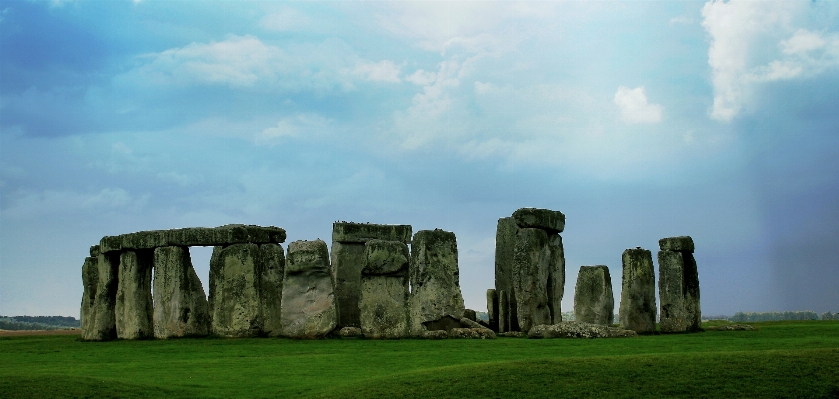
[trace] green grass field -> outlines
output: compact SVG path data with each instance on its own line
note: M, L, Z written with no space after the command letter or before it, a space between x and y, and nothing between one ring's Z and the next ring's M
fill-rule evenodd
M644 336L638 338L578 340L563 339L543 340L504 338L493 340L416 340L378 341L357 339L305 341L282 339L193 339L141 341L81 342L74 336L37 336L0 338L0 398L109 397L199 397L218 398L241 397L403 397L408 398L483 397L490 398L533 397L718 397L839 398L839 321L752 322L759 331L711 331L693 334Z

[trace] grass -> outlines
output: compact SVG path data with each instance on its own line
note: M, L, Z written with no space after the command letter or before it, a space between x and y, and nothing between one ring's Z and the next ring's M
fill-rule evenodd
M191 397L224 398L235 397L402 397L409 398L480 397L786 397L839 398L839 321L752 322L759 330L648 336L628 339L538 340L503 338L496 340L383 341L347 339L300 341L284 339L187 339L160 341L79 342L74 336L41 336L0 338L0 398L73 397Z

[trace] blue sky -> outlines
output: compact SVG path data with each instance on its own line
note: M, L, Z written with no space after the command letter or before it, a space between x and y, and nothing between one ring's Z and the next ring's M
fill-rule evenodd
M565 212L566 287L563 310L571 310L578 266L609 265L619 301L622 250L639 246L656 251L658 238L689 234L695 239L704 314L778 310L839 310L839 3L826 1L743 2L479 2L359 3L108 1L0 1L0 315L78 315L82 289L80 270L88 247L104 236L142 230L244 223L281 226L288 231L288 241L330 237L333 220L413 225L414 231L439 228L457 233L462 287L467 307L485 310L485 289L493 287L495 222L521 207L542 207ZM195 267L206 284L210 249L193 249Z

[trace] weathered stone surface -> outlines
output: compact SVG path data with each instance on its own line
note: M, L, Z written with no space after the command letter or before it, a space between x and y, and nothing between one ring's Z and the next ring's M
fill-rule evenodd
M117 338L116 327L115 307L116 303L118 269L120 256L116 254L106 254L102 253L94 260L90 263L86 262L87 268L87 273L83 272L89 280L84 283L90 283L92 294L87 292L87 285L85 295L94 302L88 311L88 321L82 320L81 338L84 340L101 341L111 340Z
M497 332L499 331L499 321L498 317L499 313L499 304L497 292L495 289L487 289L487 310L489 322L488 323L490 329Z
M96 245L91 246L89 251L90 253L90 257L91 257L95 258L99 256L100 252L100 247L98 244Z
M282 294L282 315L283 335L294 338L313 338L322 337L328 334L336 327L337 319L337 313L334 297L334 289L327 245L320 239L313 241L295 241L289 245Z
M278 244L269 243L260 245L260 251L265 263L261 280L261 311L263 322L262 333L268 336L278 336L282 334L282 329L281 306L284 272L286 260L283 247Z
M692 253L694 252L694 242L690 236L680 236L676 237L663 238L659 240L660 250L667 251L684 251Z
M348 243L333 241L331 258L335 287L335 299L337 310L337 324L339 328L349 326L360 327L360 315L359 300L361 289L361 270L363 268L365 244L353 242Z
M433 330L431 331L425 331L417 337L420 337L418 338L431 339L445 339L449 337L448 331L444 330Z
M464 318L468 319L472 321L477 322L477 313L475 310L469 309L465 309L464 312Z
M167 338L191 336L205 336L210 333L211 325L209 307L202 284L193 267L188 247L179 247L171 246L156 248L154 252L154 272L153 285L154 311L153 316L154 334L155 338Z
M459 318L454 317L450 315L445 315L437 319L428 321L423 323L423 324L428 331L449 331L454 328L458 328L463 327L461 322Z
M548 247L550 254L548 268L548 279L547 286L548 306L550 311L551 319L553 324L559 323L562 319L561 301L564 295L565 277L565 265L564 250L561 236L557 234L548 234Z
M506 301L505 306L500 305L499 312L499 331L503 331L518 330L517 308L516 303L513 279L513 265L517 227L515 221L512 217L498 219L496 238L495 263L495 288L498 293L505 292L507 296L498 296Z
M478 339L496 339L496 336L494 332L486 328L454 328L448 332L449 338L455 338Z
M509 296L506 291L498 291L498 306L499 310L498 331L499 333L504 332L509 332L510 328L510 320L511 312L507 309L509 309Z
M113 236L104 236L100 242L100 252L107 252L134 249L152 249L165 246L222 246L243 243L281 243L285 241L286 233L284 229L272 226L265 227L252 225L232 224L213 228L184 228L180 229L144 231Z
M82 268L82 281L84 289L81 305L80 317L81 327L81 333L83 338L87 335L92 335L93 327L95 324L96 312L94 307L99 280L98 271L98 254L97 257L87 257Z
M513 217L516 223L519 228L537 228L545 230L549 233L560 233L564 230L565 220L565 215L558 211L554 211L546 209L532 208L520 208L513 213Z
M537 325L528 332L528 338L613 338L636 337L637 333L635 331L594 324L573 321L569 321L551 325Z
M263 321L261 313L261 278L264 272L264 260L258 245L250 244L235 244L224 247L218 246L214 247L210 263L210 291L208 299L212 321L212 333L223 337L252 337L260 335L263 325Z
M701 330L701 315L698 274L695 260L691 252L662 250L658 252L659 272L660 326L661 332L666 333L690 332Z
M580 322L603 325L611 325L613 320L614 304L614 299L610 275L608 267L603 265L596 266L581 266L579 272L575 289L574 306L575 321Z
M526 337L526 335L519 331L514 331L512 332L506 332L497 334L497 336L512 338L519 338Z
M337 334L339 337L346 338L357 338L362 336L362 330L357 327L344 327L339 330Z
M370 240L377 239L387 241L398 241L407 244L411 244L412 228L410 225L388 225L364 223L342 222L334 222L333 227L332 242L359 243L365 243Z
M153 252L146 250L135 251L129 250L121 253L120 258L118 277L118 286L115 307L116 329L118 339L139 339L150 338L154 336L152 316L153 308L153 302L151 293L153 257Z
M408 286L409 280L408 276L410 255L407 245L398 241L369 240L365 245L364 264L362 271L361 291L359 302L361 331L366 338L401 338L408 335L409 330L407 302L409 293Z
M624 250L622 257L622 287L621 300L619 312L621 328L635 331L641 334L655 332L656 310L655 287L655 277L650 250L639 248Z
M458 318L462 317L465 309L459 283L459 274L456 238L454 233L436 229L419 231L414 235L412 243L412 260L410 264L410 281L412 290L409 302L411 329L412 335L421 335L426 329L425 323L448 315Z
M516 296L518 323L521 331L526 333L533 326L551 323L551 318L547 288L551 255L548 245L548 235L545 230L532 228L520 228L516 236L516 242L513 265L514 289Z

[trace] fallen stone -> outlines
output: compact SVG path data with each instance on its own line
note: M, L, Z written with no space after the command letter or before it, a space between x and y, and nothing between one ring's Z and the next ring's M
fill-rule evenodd
M550 312L551 319L553 324L559 323L562 319L561 301L564 295L565 277L565 265L564 250L561 236L557 234L548 234L548 247L550 254L548 268L547 294L548 300L547 304Z
M151 292L153 257L153 252L147 250L143 251L135 251L129 250L121 253L118 271L118 285L115 306L115 313L117 337L121 339L142 339L154 337L153 322L153 301Z
M361 293L359 302L361 331L366 338L380 339L401 338L408 335L409 329L407 303L409 293L408 278L410 254L406 244L396 241L370 240L365 244L364 265L362 270Z
M444 330L433 330L431 331L425 331L418 335L419 338L430 339L445 339L449 337L448 331Z
M212 333L219 336L228 337L255 337L260 335L263 325L261 310L261 279L265 266L261 251L257 245L241 243L224 247L218 246L214 247L210 263L210 291L208 300L212 322Z
M660 326L661 333L676 333L697 331L701 330L701 315L697 266L692 253L687 251L677 251L663 250L658 252L659 272Z
M537 228L545 230L549 233L560 233L564 230L565 220L565 215L558 211L554 211L546 209L532 208L521 208L512 213L516 223L519 228Z
M285 256L283 247L279 244L267 243L259 246L264 262L264 266L261 279L261 311L263 323L262 334L272 337L282 335L282 310L281 306L283 283L285 264Z
M458 318L462 317L465 309L459 283L459 274L456 238L454 233L436 229L419 231L414 236L412 243L412 260L410 264L410 282L412 290L409 301L411 331L412 335L421 335L426 329L424 323L439 319L444 316L448 315Z
M497 291L494 289L488 289L486 294L487 300L487 310L489 322L488 323L489 327L494 331L499 332L499 321L498 317L499 313L499 305Z
M448 333L448 338L455 338L478 339L496 339L495 333L488 329L484 328L452 328Z
M202 284L193 267L188 247L172 247L157 247L154 252L154 274L153 285L154 311L153 324L155 337L163 339L190 336L206 336L210 333L211 325L209 307Z
M656 311L655 286L655 277L650 250L639 248L625 250L622 255L622 269L623 267L621 301L619 311L621 328L635 331L640 334L655 333Z
M463 326L458 318L449 315L445 315L435 320L428 321L423 324L428 331L450 331L454 328L459 328Z
M465 309L464 312L464 317L470 320L477 322L477 313L475 310L469 309Z
M362 337L362 330L357 327L344 327L338 331L337 335L342 338L357 338Z
M355 327L360 327L360 313L359 300L361 289L361 272L364 262L364 253L365 247L364 243L349 242L349 243L333 241L331 258L335 284L335 299L337 310L337 324L339 328L348 326Z
M410 225L388 225L364 223L342 222L335 222L333 225L332 242L355 243L365 243L370 240L377 239L387 241L397 241L406 244L411 244L412 228Z
M119 254L108 254L102 253L95 259L95 264L86 262L88 267L88 272L83 274L89 279L86 283L90 283L93 294L85 293L89 302L92 298L93 304L88 311L88 322L83 321L81 336L82 340L99 341L105 341L117 338L115 313L119 262ZM95 272L89 269L95 267ZM92 288L95 283L95 289Z
M724 325L713 327L708 327L704 330L713 331L747 331L756 330L756 328L750 325L742 324L727 324L729 325Z
M537 325L528 332L528 338L534 339L535 338L616 338L635 337L638 335L635 331L594 324L571 321L550 325Z
M513 274L513 265L515 250L516 234L518 230L515 220L511 217L498 219L496 238L495 261L495 288L499 295L499 312L498 316L499 324L498 331L502 331L518 330L517 307L515 293ZM505 302L502 306L501 301L502 297ZM500 293L505 292L506 296Z
M525 334L519 331L515 331L511 332L506 332L497 334L497 336L503 337L514 338L522 338L526 336Z
M244 243L253 243L257 244L270 243L281 243L285 241L286 233L284 229L272 226L265 227L250 225L233 224L212 228L184 228L180 229L144 231L113 236L104 236L100 242L100 252L108 252L126 250L149 249L166 246L223 246Z
M526 333L533 326L551 323L551 317L547 289L551 254L548 244L548 236L545 230L533 228L520 228L517 232L513 266L514 288L516 296L518 323L521 331Z
M289 245L282 294L282 315L283 335L294 338L319 338L327 335L336 327L337 315L334 297L334 289L327 245L320 239L313 241L295 241Z
M575 321L593 324L604 325L611 325L613 320L614 304L614 299L611 280L609 270L607 266L599 265L597 266L581 266L579 272L575 289L574 306Z
M692 253L694 252L694 242L690 236L680 236L676 237L663 238L659 240L660 250L667 251L686 251Z

